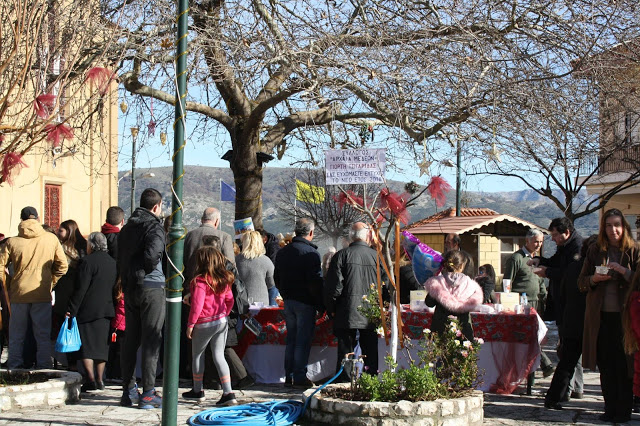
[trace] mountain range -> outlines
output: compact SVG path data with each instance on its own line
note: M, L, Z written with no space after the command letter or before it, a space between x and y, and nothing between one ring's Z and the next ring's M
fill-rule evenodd
M222 229L231 233L234 211L233 202L220 203L220 179L234 187L232 171L228 168L197 166L185 166L183 186L183 224L188 230L199 226L202 213L205 208L210 206L221 208L223 221ZM531 222L546 228L552 219L563 214L553 202L530 189L519 191L497 192L479 192L463 191L463 207L488 208L500 213L509 214ZM278 197L287 181L292 183L297 169L266 167L263 172L263 224L265 229L273 233L288 232L293 229L293 223L285 223L276 206L281 203ZM138 178L136 184L136 199L146 187L153 187L159 190L168 202L171 198L170 183L172 179L172 167L144 169L155 177ZM421 196L409 210L411 222L425 218L439 211L455 205L455 189L448 193L445 206L438 209L428 194ZM595 213L576 221L576 227L584 236L598 231L598 215ZM120 183L119 204L128 214L130 203L130 176L125 176ZM389 181L389 185L392 190L402 192L405 182ZM121 177L127 172L121 172ZM586 198L586 192L581 196ZM170 201L165 204L170 207Z

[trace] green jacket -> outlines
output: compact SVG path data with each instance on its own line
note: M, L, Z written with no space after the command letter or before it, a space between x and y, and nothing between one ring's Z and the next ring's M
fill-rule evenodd
M532 267L528 266L527 261L532 257L525 255L524 251L521 249L512 254L507 263L503 279L511 279L512 292L522 293L526 293L529 301L534 302L538 301L539 297L546 295L546 288L544 284L544 279L533 273Z

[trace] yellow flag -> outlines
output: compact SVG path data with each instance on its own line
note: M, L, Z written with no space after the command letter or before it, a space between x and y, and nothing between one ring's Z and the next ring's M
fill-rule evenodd
M317 204L324 202L325 198L325 189L322 187L315 186L308 184L296 179L296 199L305 202Z

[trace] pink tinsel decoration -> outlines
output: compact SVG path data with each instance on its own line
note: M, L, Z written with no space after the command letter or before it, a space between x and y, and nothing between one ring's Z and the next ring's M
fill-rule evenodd
M113 77L113 73L106 68L100 67L92 67L87 73L86 80L94 83L102 95L106 94L109 84Z
M55 106L56 96L52 94L40 94L34 101L34 108L37 115L39 117L42 119L47 119L51 112L50 110Z
M147 125L148 129L148 132L150 136L154 136L155 134L156 124L157 124L152 118L151 120Z
M13 177L19 172L22 167L27 167L27 165L22 159L22 155L15 152L11 152L4 155L2 159L1 172L1 182L7 182L11 185L13 182Z
M45 131L47 134L47 140L52 143L54 148L60 146L61 142L66 139L73 139L73 129L68 125L64 123L58 124L49 124L45 127Z
M345 203L354 206L363 206L364 202L363 198L358 196L353 192L353 191L349 190L345 192L341 192L338 196L334 196L333 198L338 204L339 209L341 210Z
M432 198L435 199L437 207L441 207L445 205L446 199L446 195L452 188L448 182L443 178L439 176L433 176L427 188Z
M409 216L406 207L407 198L406 194L402 197L396 193L392 192L387 188L383 188L380 193L380 208L384 210L387 209L394 215L398 218L398 220L406 225L409 220Z

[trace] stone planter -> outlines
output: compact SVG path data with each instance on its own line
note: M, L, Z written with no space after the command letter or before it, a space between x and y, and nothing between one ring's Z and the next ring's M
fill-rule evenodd
M348 401L324 396L321 391L313 396L305 415L311 420L329 424L338 424L358 426L381 425L424 426L479 425L483 424L483 393L479 391L474 391L471 396L453 399L441 399L433 401L421 402L400 401L391 403L385 402ZM315 389L309 389L302 394L305 403ZM349 384L336 384L329 387L349 387Z
M76 402L80 399L80 390L82 382L82 377L79 373L55 370L37 370L37 373L44 373L50 376L50 379L45 382L20 385L15 385L0 387L0 412L8 411L16 409L20 409L42 407L54 407ZM16 371L25 371L23 370L13 370Z

